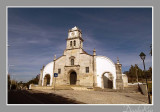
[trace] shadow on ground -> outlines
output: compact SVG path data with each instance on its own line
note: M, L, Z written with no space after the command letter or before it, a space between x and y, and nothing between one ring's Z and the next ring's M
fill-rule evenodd
M8 104L84 104L84 103L76 101L76 100L69 99L52 93L47 93L37 92L39 91L35 92L34 90L34 92L31 90L9 90L8 93Z

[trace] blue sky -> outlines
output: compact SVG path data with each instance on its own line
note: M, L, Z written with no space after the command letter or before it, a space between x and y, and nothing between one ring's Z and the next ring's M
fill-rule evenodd
M9 66L9 73L11 74L11 78L21 81L21 80L25 82L33 78L40 73L40 70L44 64L45 65L53 60L54 54L58 57L62 55L65 49L66 45L66 39L68 34L68 30L76 26L82 30L82 34L84 41L84 50L91 54L93 53L93 50L95 47L97 55L101 55L109 57L114 62L116 62L118 56L122 67L122 71L127 71L131 65L138 64L139 68L143 68L142 61L139 56L140 52L144 52L146 55L145 63L146 61L146 69L152 65L152 58L149 54L150 49L150 45L152 42L152 8L8 8L8 43L10 46L8 50L8 61L9 65L15 65L13 66Z

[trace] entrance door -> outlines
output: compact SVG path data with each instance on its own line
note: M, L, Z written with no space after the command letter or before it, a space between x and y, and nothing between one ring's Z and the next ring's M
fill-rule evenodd
M76 72L71 72L70 77L70 85L76 85L77 77L77 76Z

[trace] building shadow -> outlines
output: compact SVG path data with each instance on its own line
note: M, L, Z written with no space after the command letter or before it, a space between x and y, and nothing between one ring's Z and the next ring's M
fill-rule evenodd
M8 104L84 104L84 103L71 99L63 97L59 95L52 93L46 93L38 91L34 92L36 91L28 90L9 90L8 93Z

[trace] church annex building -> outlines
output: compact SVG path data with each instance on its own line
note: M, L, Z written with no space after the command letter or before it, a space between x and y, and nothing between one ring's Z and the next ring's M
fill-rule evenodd
M40 86L50 86L54 87L55 81L54 73L58 73L58 77L56 77L56 85L72 85L88 87L99 87L103 89L104 88L123 89L125 83L122 76L122 71L121 69L122 65L120 64L118 59L117 58L117 63L115 63L107 57L103 56L97 56L96 54L96 50L94 49L92 55L84 51L83 47L83 43L82 32L79 28L75 26L75 27L68 31L68 37L66 40L66 50L65 48L63 55L58 58L54 57L54 60L49 63L45 66L43 66L40 72L39 85Z

